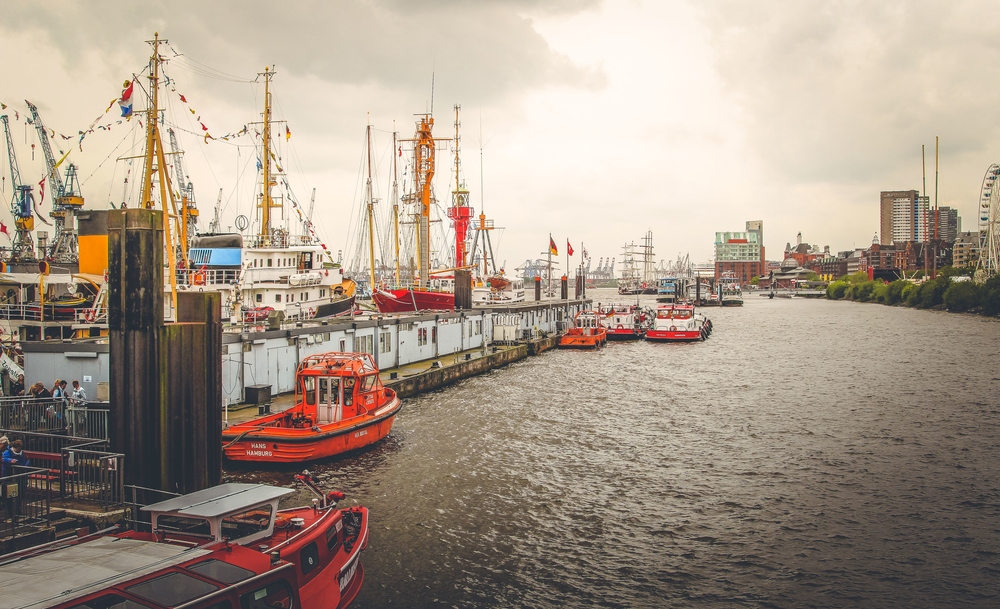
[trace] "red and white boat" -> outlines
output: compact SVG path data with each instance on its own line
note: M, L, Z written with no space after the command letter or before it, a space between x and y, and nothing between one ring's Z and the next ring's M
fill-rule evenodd
M704 340L710 331L710 322L702 314L696 314L693 305L682 303L680 304L670 304L658 306L656 312L656 318L652 327L645 333L645 339L651 341L676 342L685 342Z
M151 532L123 531L117 526L86 536L50 543L0 557L0 580L4 585L2 606L14 608L118 608L151 609L171 606L192 609L247 608L344 609L358 596L365 575L360 556L368 542L368 509L360 506L338 509L335 502L345 496L341 492L321 493L308 473L296 477L318 495L312 506L278 510L278 500L295 490L258 484L228 483L141 508L150 516Z
M558 345L561 348L596 349L606 344L607 338L607 331L601 322L601 315L595 311L586 310L577 313L574 319L574 324L560 339Z
M334 456L364 447L384 438L389 432L402 405L394 390L382 386L378 369L369 353L342 353L336 352L310 356L301 362L296 373L295 405L282 412L272 413L228 427L222 434L224 458L235 461L290 463L308 461Z
M599 307L599 313L603 315L602 325L606 327L608 340L630 340L641 339L652 325L655 313L650 309L641 307L637 304L607 304Z
M380 313L398 313L437 310L453 310L455 301L454 288L454 277L432 277L428 289L407 288L397 289L378 289L373 292L372 297Z

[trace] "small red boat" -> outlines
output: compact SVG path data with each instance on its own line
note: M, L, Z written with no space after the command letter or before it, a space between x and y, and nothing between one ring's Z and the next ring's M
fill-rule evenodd
M454 309L455 296L453 292L445 292L404 288L406 289L377 290L371 295L380 313L391 313L412 312L428 310L445 310L449 311Z
M4 582L3 607L31 608L50 607L59 609L184 607L190 609L248 608L344 609L358 596L365 575L360 556L368 542L368 508L357 506L338 510L335 502L345 496L341 492L321 493L308 473L296 477L318 495L311 506L278 510L279 499L295 490L259 484L228 483L141 508L149 515L151 533L114 527L89 535L51 543L3 556L0 560L0 581Z
M709 321L703 316L695 313L693 304L668 304L657 307L656 316L653 327L646 332L645 339L652 341L671 341L678 342L703 340L709 335Z
M335 352L310 356L301 362L296 373L295 405L283 412L273 413L228 427L222 434L224 458L235 461L274 462L302 462L334 456L366 446L384 438L390 431L402 403L393 390L382 386L378 369L369 353L343 353Z
M601 323L601 315L591 309L577 313L574 319L574 325L560 338L558 346L564 348L597 349L607 342L607 330Z
M599 307L599 311L603 316L602 324L607 328L607 340L626 340L641 339L651 326L655 315L651 309L641 307L637 304L610 304Z

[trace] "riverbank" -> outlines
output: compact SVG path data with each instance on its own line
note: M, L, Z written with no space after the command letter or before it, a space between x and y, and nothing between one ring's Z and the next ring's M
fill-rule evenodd
M913 308L946 310L952 312L973 313L991 317L1000 316L1000 274L981 284L977 284L967 275L962 274L965 269L943 268L937 278L918 283L911 280L899 280L891 282L869 280L866 273L856 273L828 284L826 297L831 300L852 300L858 302L871 302L889 305L899 305Z

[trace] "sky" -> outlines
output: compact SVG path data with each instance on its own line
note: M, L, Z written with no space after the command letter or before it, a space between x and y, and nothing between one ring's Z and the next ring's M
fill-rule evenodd
M800 231L804 241L836 251L868 246L879 229L879 191L923 189L920 146L926 146L927 195L959 210L964 230L974 230L983 174L1000 156L997 121L999 23L989 2L706 0L304 0L296 3L171 1L143 3L7 0L0 27L0 102L6 103L23 182L37 183L46 172L36 135L24 122L25 99L36 104L45 125L57 133L51 144L78 166L87 208L104 208L133 196L142 138L137 119L120 124L116 99L124 81L145 71L154 31L170 42L161 48L171 85L161 93L179 139L205 229L218 200L223 230L234 225L237 214L253 215L256 154L251 136L205 141L202 123L218 139L260 119L263 89L257 74L272 65L275 118L285 121L292 138L277 137L279 155L299 209L307 209L314 188L316 232L331 250L351 259L359 243L358 215L364 201L366 127L372 125L373 182L383 231L390 198L393 130L412 138L418 114L433 111L436 137L454 137L455 104L461 104L461 174L478 213L483 206L498 228L492 239L498 261L509 269L543 255L550 233L563 257L567 241L594 259L622 256L622 246L652 232L656 260L710 260L716 231L743 231L747 220L763 220L767 259L777 260ZM435 191L443 209L454 181L452 142L440 143ZM7 163L0 165L4 199L12 198ZM935 138L940 137L940 172L935 190ZM404 149L398 181L409 177ZM80 147L77 133L94 126ZM0 221L12 224L5 206Z

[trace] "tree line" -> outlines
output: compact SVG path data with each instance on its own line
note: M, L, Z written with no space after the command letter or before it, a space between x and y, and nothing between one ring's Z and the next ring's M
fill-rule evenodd
M989 316L1000 316L1000 275L994 276L981 285L971 281L972 269L965 268L945 267L940 270L936 278L917 283L913 280L922 278L922 270L912 277L889 282L869 279L866 273L859 272L841 277L827 286L827 298L835 300L844 299L860 302L874 302L890 305L900 305L925 309L937 308L955 312L974 312Z

